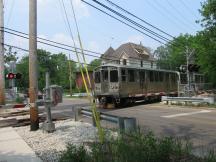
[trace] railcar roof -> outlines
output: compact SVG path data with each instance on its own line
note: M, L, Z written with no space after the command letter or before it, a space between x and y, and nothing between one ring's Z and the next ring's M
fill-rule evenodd
M121 68L136 69L140 69L147 70L156 71L167 72L180 73L177 71L168 70L162 69L156 69L152 68L140 67L133 66L123 65L117 64L119 65L115 64L106 64L102 65L94 69L94 71L101 67L116 67Z

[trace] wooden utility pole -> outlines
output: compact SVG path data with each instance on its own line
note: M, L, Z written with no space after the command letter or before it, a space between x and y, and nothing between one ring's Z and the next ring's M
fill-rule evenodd
M38 109L36 103L37 98L38 94L38 70L37 57L37 0L29 0L29 87L30 105L30 119L31 125L30 130L33 131L37 130L39 127L39 122Z
M69 65L69 75L70 89L70 95L72 98L72 75L71 62L70 53L69 56L69 63L68 61Z
M4 69L5 71L4 66L4 17L3 4L3 0L0 0L0 30L1 28L0 35L0 105L4 105L5 103L5 76Z

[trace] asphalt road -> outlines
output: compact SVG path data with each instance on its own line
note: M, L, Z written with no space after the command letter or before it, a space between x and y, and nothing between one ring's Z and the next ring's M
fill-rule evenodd
M199 152L199 154L204 152L208 149L216 148L216 109L213 108L211 109L203 107L201 108L194 108L182 106L175 106L160 104L159 103L155 104L139 105L133 107L115 110L107 112L110 114L129 117L136 117L138 124L142 130L147 131L152 131L158 136L173 136L173 137L189 139L193 144L194 150Z
M160 137L165 136L171 136L179 138L184 138L188 139L193 143L193 147L195 151L199 154L204 153L208 149L216 148L216 109L212 108L212 109L204 107L194 108L193 107L181 106L166 105L158 103L154 103L152 104L141 104L131 107L119 109L103 110L99 110L107 113L120 116L129 117L136 117L139 127L145 132L149 131L153 131L156 135ZM73 116L72 107L79 107L84 106L88 107L89 105L88 100L84 99L64 99L63 103L52 109L53 116L59 116L72 118ZM116 125L107 122L102 121L103 127L112 127ZM90 119L83 118L83 121L91 122Z

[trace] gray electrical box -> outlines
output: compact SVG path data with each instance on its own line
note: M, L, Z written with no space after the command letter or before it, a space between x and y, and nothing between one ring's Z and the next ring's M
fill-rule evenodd
M62 103L62 99L63 91L62 87L57 85L51 85L50 87L49 85L50 93L50 98L53 106L55 106L59 103Z

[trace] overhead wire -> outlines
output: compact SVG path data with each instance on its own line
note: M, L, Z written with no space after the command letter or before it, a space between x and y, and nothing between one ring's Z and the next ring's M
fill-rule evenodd
M175 37L166 32L155 26L143 19L137 16L132 13L121 7L115 3L109 0L106 0L106 1L115 7L128 14L132 16L146 24L151 27L168 36L172 38L176 38Z
M166 42L170 41L169 39L155 32L150 29L149 29L142 25L127 17L111 8L100 2L96 0L91 0L96 3L104 8L105 8L110 11L122 18L133 24L149 33L162 40Z
M189 25L194 25L195 24L191 24L190 20L186 17L183 15L182 14L178 9L179 8L177 8L168 0L166 0L168 4L173 10L171 11L176 11L176 12L179 16L180 17L182 18L182 22L183 21ZM187 19L187 20L186 21L186 19ZM193 27L194 27L195 26L193 26Z
M73 49L69 49L73 47L63 44L66 46L64 47L58 46L62 44L60 43L61 44L54 42L52 42L59 45L56 45L48 43L41 41L42 40L44 39L42 39L40 40L37 40L37 42L43 44L57 48L67 51L77 52ZM101 58L101 56L97 56L87 53L83 53L87 56L93 57L95 58L102 59L110 61L110 62L115 61L119 58L118 57L112 56L108 57L110 58L104 58L106 57ZM19 34L7 31L7 29L3 31L5 32L5 33L17 36L22 38L29 39L29 37L27 37L28 34L23 33L25 34L21 35L20 35L22 32ZM141 65L136 62L131 61L130 63L134 65ZM148 65L150 64L144 63L142 64L144 65ZM78 54L82 54L81 52L77 51ZM137 59L138 60L142 60L142 59L135 58ZM64 48L67 46L68 46L68 48ZM134 58L136 57L130 57L132 58L136 59ZM26 35L27 36L24 36L22 35ZM44 41L47 40L46 38ZM50 42L49 40L48 42Z
M128 26L147 36L162 44L166 46L170 45L177 46L177 47L180 46L184 46L184 44L177 42L178 43L174 43L171 41L166 41L166 43L163 42L157 39L146 33L145 33L141 30L140 30L133 26L129 24L124 21L119 19L103 10L89 3L84 0L81 0L81 1L94 8L107 15ZM95 2L97 0L91 0ZM134 25L136 25L135 23Z
M23 48L13 45L5 43L2 43L3 45L17 49L22 51L29 52L29 50L24 48ZM79 63L78 62L71 59L68 59L75 63ZM86 65L90 66L95 67L94 65L88 64ZM82 61L81 64L84 64Z
M161 7L158 6L160 6L159 3L155 2L157 3L157 5L150 0L146 0L144 1L148 3L147 4L151 7L154 8L155 13L156 12L160 12L163 16L170 20L168 21L171 22L176 25L176 27L180 28L179 27L184 31L187 32L187 30L185 26L181 26L183 25L179 23L180 22L175 19L173 19L173 17L168 14L164 10L163 11Z
M184 1L185 0L180 0L181 4L183 4L183 6L188 10L186 11L190 12L190 14L197 18L198 19L199 19L197 15L193 12L192 11L186 4Z
M144 32L139 29L138 29L135 27L127 23L122 20L121 20L110 14L95 6L89 3L84 0L81 0L81 1L94 8L100 11L101 12L102 12L107 15L120 22L126 25L126 26L130 26L128 27L132 28L146 36L160 43L165 45L165 43L155 38Z

